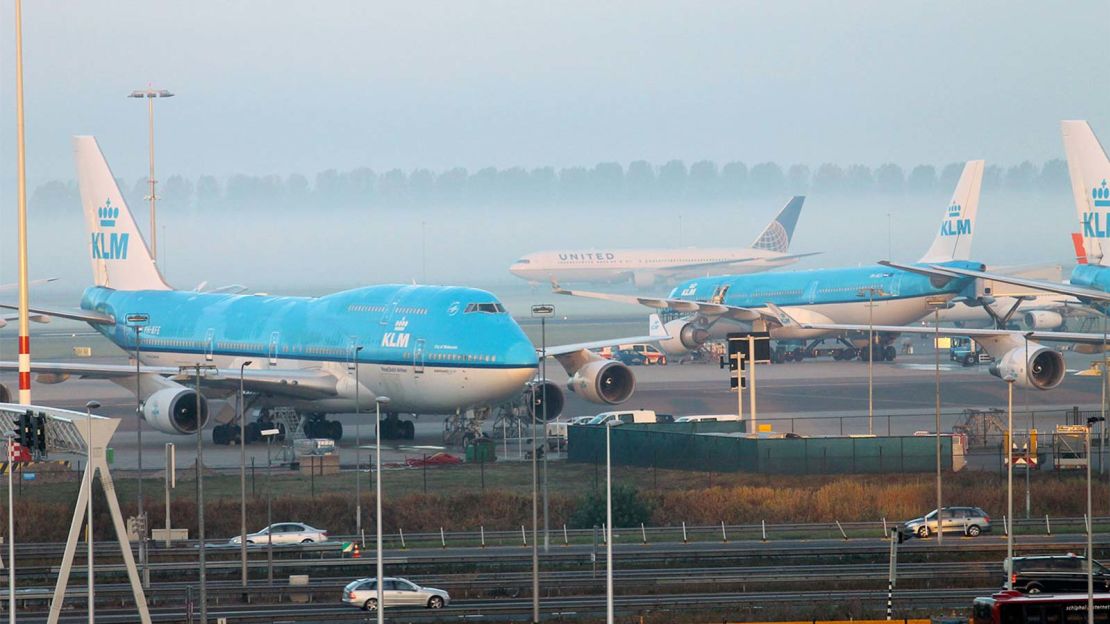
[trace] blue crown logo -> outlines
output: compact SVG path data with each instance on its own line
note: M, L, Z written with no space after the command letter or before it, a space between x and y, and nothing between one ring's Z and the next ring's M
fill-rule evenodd
M98 217L100 226L105 227L114 227L119 214L119 208L111 205L110 199L107 199L104 206L97 209Z
M954 203L948 207L948 218L956 218L960 216L962 208L960 204Z
M1107 185L1107 180L1103 179L1101 186L1093 189L1092 192L1092 197L1094 200L1094 205L1097 207L1110 207L1110 189Z

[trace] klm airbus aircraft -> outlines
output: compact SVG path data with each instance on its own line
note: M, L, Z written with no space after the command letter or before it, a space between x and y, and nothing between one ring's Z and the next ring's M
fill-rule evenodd
M969 260L984 165L983 161L969 161L965 166L931 247L917 263L904 265L888 263L859 267L692 279L676 287L669 298L636 297L559 289L556 285L555 293L628 302L687 315L667 322L666 329L670 337L659 344L674 355L700 347L709 337L721 337L738 329L737 323L768 331L774 339L820 339L834 335L846 345L841 358L854 357L857 346L863 358L893 359L897 352L891 344L903 326L928 316L936 307L949 305L953 300L982 301L981 282L973 276L958 275L957 271L983 271L983 265ZM1051 387L1059 383L1064 370L1061 357L1053 350L1031 352L1030 357L1039 363L1037 374L1021 376L1020 382L1039 387ZM1024 371L1027 358L1015 354L1016 346L1006 351L1010 363ZM871 323L879 327L877 344L870 346L867 332Z
M340 423L323 420L323 414L354 412L356 395L363 410L372 409L378 396L389 396L388 413L451 414L493 406L520 393L537 375L537 350L495 296L473 288L406 285L375 285L313 298L174 291L159 273L94 137L75 137L74 146L95 284L84 292L78 310L59 310L32 306L33 313L85 321L123 350L139 354L140 370L137 389L135 365L34 363L39 382L60 382L71 376L108 379L139 394L145 420L164 433L188 434L205 425L209 411L231 412L227 400L239 388L240 374L254 407L287 406L315 415L309 426L319 437L342 437ZM596 403L618 404L633 393L635 379L625 365L602 358L588 349L628 342L657 341L665 335L656 317L650 335L546 348L570 374L569 389ZM563 401L559 387L546 383L547 410L537 409L551 418L558 415ZM198 404L186 367L204 367L203 394ZM16 363L5 362L0 370L16 370Z

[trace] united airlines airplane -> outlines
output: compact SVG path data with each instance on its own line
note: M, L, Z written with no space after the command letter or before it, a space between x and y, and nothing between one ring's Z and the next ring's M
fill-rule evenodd
M740 274L760 272L793 264L801 258L819 253L788 254L789 246L805 197L795 195L748 248L627 249L547 251L530 254L514 262L509 270L515 276L534 282L547 282L553 280L560 282L618 283L631 281L636 287L647 288L658 282L672 283L676 280L721 273Z
M628 302L687 315L667 322L668 339L660 343L667 352L677 355L700 347L707 339L738 331L737 322L768 330L774 339L816 339L845 332L816 328L813 324L837 324L868 323L895 325L914 322L932 313L933 305L942 305L958 297L973 297L976 279L956 276L937 278L925 269L933 265L981 269L983 265L969 261L984 165L983 161L967 162L949 203L944 208L939 229L931 246L917 264L900 268L878 265L737 276L731 275L690 280L675 287L668 298L642 297L561 289L556 285L555 292L559 294ZM896 352L890 335L884 335L871 350L864 335L862 356L893 360ZM858 345L841 337L850 352Z
M177 291L171 288L157 269L94 137L75 137L74 147L95 285L85 290L78 310L59 310L32 306L32 313L84 321L127 352L138 352L141 365L137 389L135 365L34 363L39 382L60 382L71 376L108 379L139 394L144 419L159 431L186 435L204 426L210 411L232 412L226 400L238 390L241 366L243 383L257 407L288 406L314 415L309 427L322 437L342 437L340 423L323 420L323 414L354 412L356 392L363 410L374 408L376 396L389 396L389 413L450 414L493 406L521 393L537 374L537 350L495 296L473 288L406 285L375 285L313 298ZM570 374L569 389L596 403L615 404L628 400L636 384L631 371L621 363L603 359L588 349L628 342L656 341L665 335L656 317L647 336L552 347L546 349ZM561 389L547 382L547 417L557 417L563 401ZM200 407L186 368L199 366L205 369ZM4 362L0 370L17 370L15 362Z

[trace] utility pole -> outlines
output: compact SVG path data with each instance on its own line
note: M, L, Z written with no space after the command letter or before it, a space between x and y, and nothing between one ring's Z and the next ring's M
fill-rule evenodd
M170 91L152 89L149 84L146 89L132 91L127 97L132 98L147 99L148 108L149 142L149 176L148 176L150 209L150 226L151 254L156 265L158 260L157 247L156 204L157 198L155 189L156 183L154 171L154 98L166 98L175 96Z

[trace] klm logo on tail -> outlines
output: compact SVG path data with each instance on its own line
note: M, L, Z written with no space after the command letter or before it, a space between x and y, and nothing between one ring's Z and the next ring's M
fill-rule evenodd
M94 259L113 260L126 260L128 251L129 233L107 232L93 232L91 236L92 255ZM97 209L98 222L101 228L115 228L120 211L119 207L113 206L108 198L103 206Z
M1085 211L1082 218L1085 238L1109 238L1110 234L1107 221L1107 213L1103 211ZM1092 189L1091 194L1094 207L1099 208L1110 208L1110 189L1107 185L1107 181L1103 180L1100 187Z
M940 230L940 236L951 236L970 235L972 227L970 218L961 218L962 212L962 205L954 203L948 207L947 213L948 219L942 222Z

